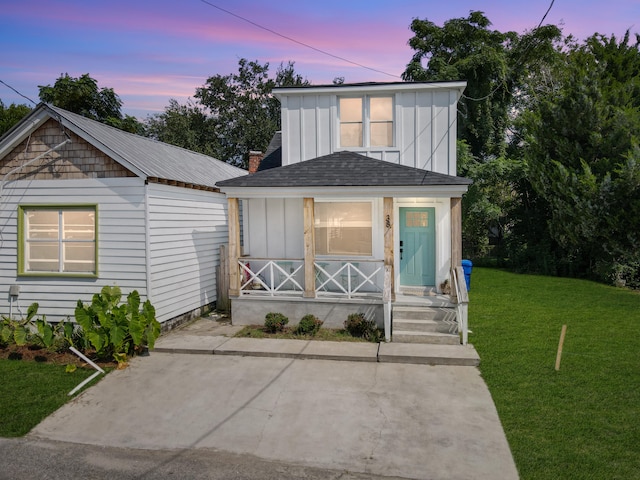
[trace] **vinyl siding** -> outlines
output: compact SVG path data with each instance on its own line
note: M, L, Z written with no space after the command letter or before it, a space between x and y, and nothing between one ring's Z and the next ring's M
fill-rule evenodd
M216 301L216 286L215 269L219 262L219 246L228 242L227 215L227 198L222 194L151 183L148 187L149 217L149 253L152 301L155 306L158 320L162 322L210 303Z
M20 294L12 309L16 315L18 303L23 313L32 302L39 302L39 312L46 315L49 320L58 321L68 316L72 318L77 301L90 302L92 296L100 291L103 286L117 284L125 295L135 289L146 299L145 233L144 188L143 181L137 178L123 178L68 180L38 180L10 182L5 185L0 207L0 314L8 316L10 308L8 291L11 285L20 285ZM17 276L17 216L18 206L28 204L57 205L77 204L98 204L98 278L78 278L61 276L41 277Z

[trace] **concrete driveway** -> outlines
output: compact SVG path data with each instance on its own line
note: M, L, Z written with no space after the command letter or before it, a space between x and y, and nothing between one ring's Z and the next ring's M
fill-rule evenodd
M518 479L518 474L490 395L476 367L416 365L230 356L174 354L153 352L149 357L135 358L128 369L114 372L46 419L30 433L32 437L96 445L158 450L177 449L217 449L238 454L250 454L264 459L314 467L416 479Z

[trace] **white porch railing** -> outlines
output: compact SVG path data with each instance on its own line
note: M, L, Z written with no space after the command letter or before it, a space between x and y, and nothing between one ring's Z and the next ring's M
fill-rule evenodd
M371 296L377 298L382 296L384 281L383 260L360 260L356 261L340 260L329 260L321 259L314 262L316 296L337 296L349 298ZM240 295L299 296L303 295L304 289L304 261L300 259L272 259L248 257L238 259L241 280Z
M382 294L384 278L383 267L383 261L377 260L362 260L354 261L332 260L319 260L314 262L315 269L316 289L316 296L331 295L338 295L345 296L350 299L356 296L369 296L373 295L378 297Z
M460 265L452 270L452 279L456 294L456 314L458 325L458 329L461 334L461 343L465 346L468 342L468 307L469 299L464 274L463 268Z
M241 295L248 294L268 295L273 296L279 294L298 295L302 295L304 289L302 285L304 281L304 262L300 259L273 259L251 258L243 257L238 260L241 276L241 286L240 291Z

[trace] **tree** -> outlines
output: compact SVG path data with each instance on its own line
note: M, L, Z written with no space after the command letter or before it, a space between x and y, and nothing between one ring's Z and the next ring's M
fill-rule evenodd
M262 65L255 61L240 58L238 73L227 75L218 75L210 77L203 87L196 89L195 97L209 115L213 123L214 141L217 158L238 166L246 167L248 163L248 155L251 150L265 150L274 133L280 128L280 106L278 101L272 96L273 87L308 85L308 81L294 71L294 62L280 65L274 78L269 78L269 63Z
M100 88L97 81L88 74L84 74L77 78L72 77L66 73L59 77L53 85L39 86L39 97L42 101L89 118L134 133L141 133L142 125L133 117L128 115L123 116L121 111L122 101L112 88Z
M408 43L415 52L403 75L403 80L416 81L444 81L467 80L467 87L459 105L458 125L460 138L466 141L473 155L481 160L504 155L507 143L506 133L510 123L511 108L516 94L532 69L539 68L540 63L553 52L553 44L560 39L560 30L554 25L543 26L523 35L512 32L502 32L490 29L492 24L482 11L471 11L468 17L447 20L441 28L428 20L414 19L410 25L414 35Z
M31 108L24 104L17 105L13 103L6 108L4 104L0 99L0 137L9 130L30 112Z
M550 209L549 226L551 235L566 251L567 256L584 272L606 280L640 286L640 253L637 248L640 243L640 74L640 35L632 42L628 31L621 41L596 34L582 44L570 43L564 61L557 64L547 83L538 85L530 109L522 118L522 130L526 138L527 173L535 190L547 203Z
M459 174L471 178L474 182L463 199L463 234L465 255L476 257L486 255L491 249L490 242L504 246L514 227L523 228L514 213L524 208L520 202L529 200L528 196L522 195L518 189L522 187L527 191L527 183L517 136L513 129L513 121L520 109L526 106L525 86L551 63L555 60L555 45L560 39L560 29L550 24L521 35L514 32L502 32L491 29L491 22L482 12L472 11L467 18L455 18L447 21L440 27L426 19L414 19L410 27L415 34L408 42L415 52L403 75L404 80L419 81L444 81L467 80L467 87L459 103L458 136L464 143L458 145Z
M203 108L190 99L183 105L174 99L170 99L169 103L164 112L148 117L145 123L147 135L160 141L205 154L216 157L218 143L214 131L214 122L208 117Z

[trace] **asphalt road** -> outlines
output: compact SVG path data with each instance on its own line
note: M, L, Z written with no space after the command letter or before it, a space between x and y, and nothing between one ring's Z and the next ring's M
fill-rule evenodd
M401 478L354 473L341 470L324 469L273 461L267 461L248 454L237 454L211 449L149 450L96 446L29 438L11 439L0 438L0 480L103 480L157 480L169 479L248 480L291 480L295 479L312 480L397 480Z

